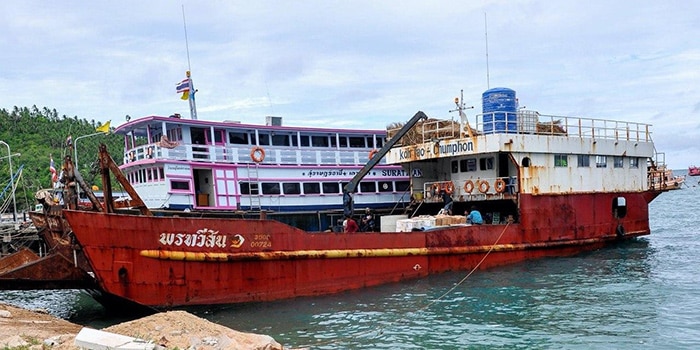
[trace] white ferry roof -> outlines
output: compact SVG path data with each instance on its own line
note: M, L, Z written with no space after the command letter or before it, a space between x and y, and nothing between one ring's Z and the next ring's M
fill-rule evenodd
M387 130L381 129L352 129L326 128L295 126L280 126L260 124L251 124L229 121L213 121L197 120L174 117L168 117L151 115L129 121L115 128L113 133L122 134L134 133L135 136L146 136L146 126L153 126L158 129L165 123L172 125L175 124L191 126L245 129L250 129L278 131L300 131L312 133L336 133L364 135L372 134L377 135L385 135Z

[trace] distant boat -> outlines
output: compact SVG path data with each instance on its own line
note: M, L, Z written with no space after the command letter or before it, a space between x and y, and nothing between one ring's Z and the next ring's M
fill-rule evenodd
M653 188L659 190L672 190L681 188L685 181L685 176L674 175L672 170L663 168L658 170L657 174L661 174L661 176L651 177L651 183Z
M689 166L688 171L688 175L691 176L700 176L700 167L694 166Z

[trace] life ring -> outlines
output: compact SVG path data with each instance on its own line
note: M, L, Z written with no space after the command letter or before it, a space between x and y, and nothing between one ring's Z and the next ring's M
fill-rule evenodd
M494 190L498 193L502 193L505 191L506 187L505 181L501 178L497 178L494 184Z
M481 182L480 180L478 187L480 192L485 194L489 189L490 187L488 181L482 180Z
M378 150L376 149L374 149L370 151L368 155L368 159L372 159L378 152Z
M448 181L448 182L443 183L442 189L448 194L451 195L454 191L454 185L452 181Z
M264 149L258 146L254 147L253 147L251 151L250 156L253 161L257 163L261 163L264 159L265 157L265 153Z
M474 189L474 184L472 180L467 180L464 185L463 187L466 193L467 193L471 194Z

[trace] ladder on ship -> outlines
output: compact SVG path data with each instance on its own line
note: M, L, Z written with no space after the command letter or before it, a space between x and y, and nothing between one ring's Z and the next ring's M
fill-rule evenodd
M248 191L250 202L250 210L261 210L261 194L259 180L258 165L256 162L254 165L248 164Z

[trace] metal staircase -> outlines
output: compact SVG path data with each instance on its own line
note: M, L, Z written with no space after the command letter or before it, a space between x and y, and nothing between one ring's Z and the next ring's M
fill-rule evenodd
M248 190L250 201L250 209L261 211L261 194L259 182L258 163L248 164Z

